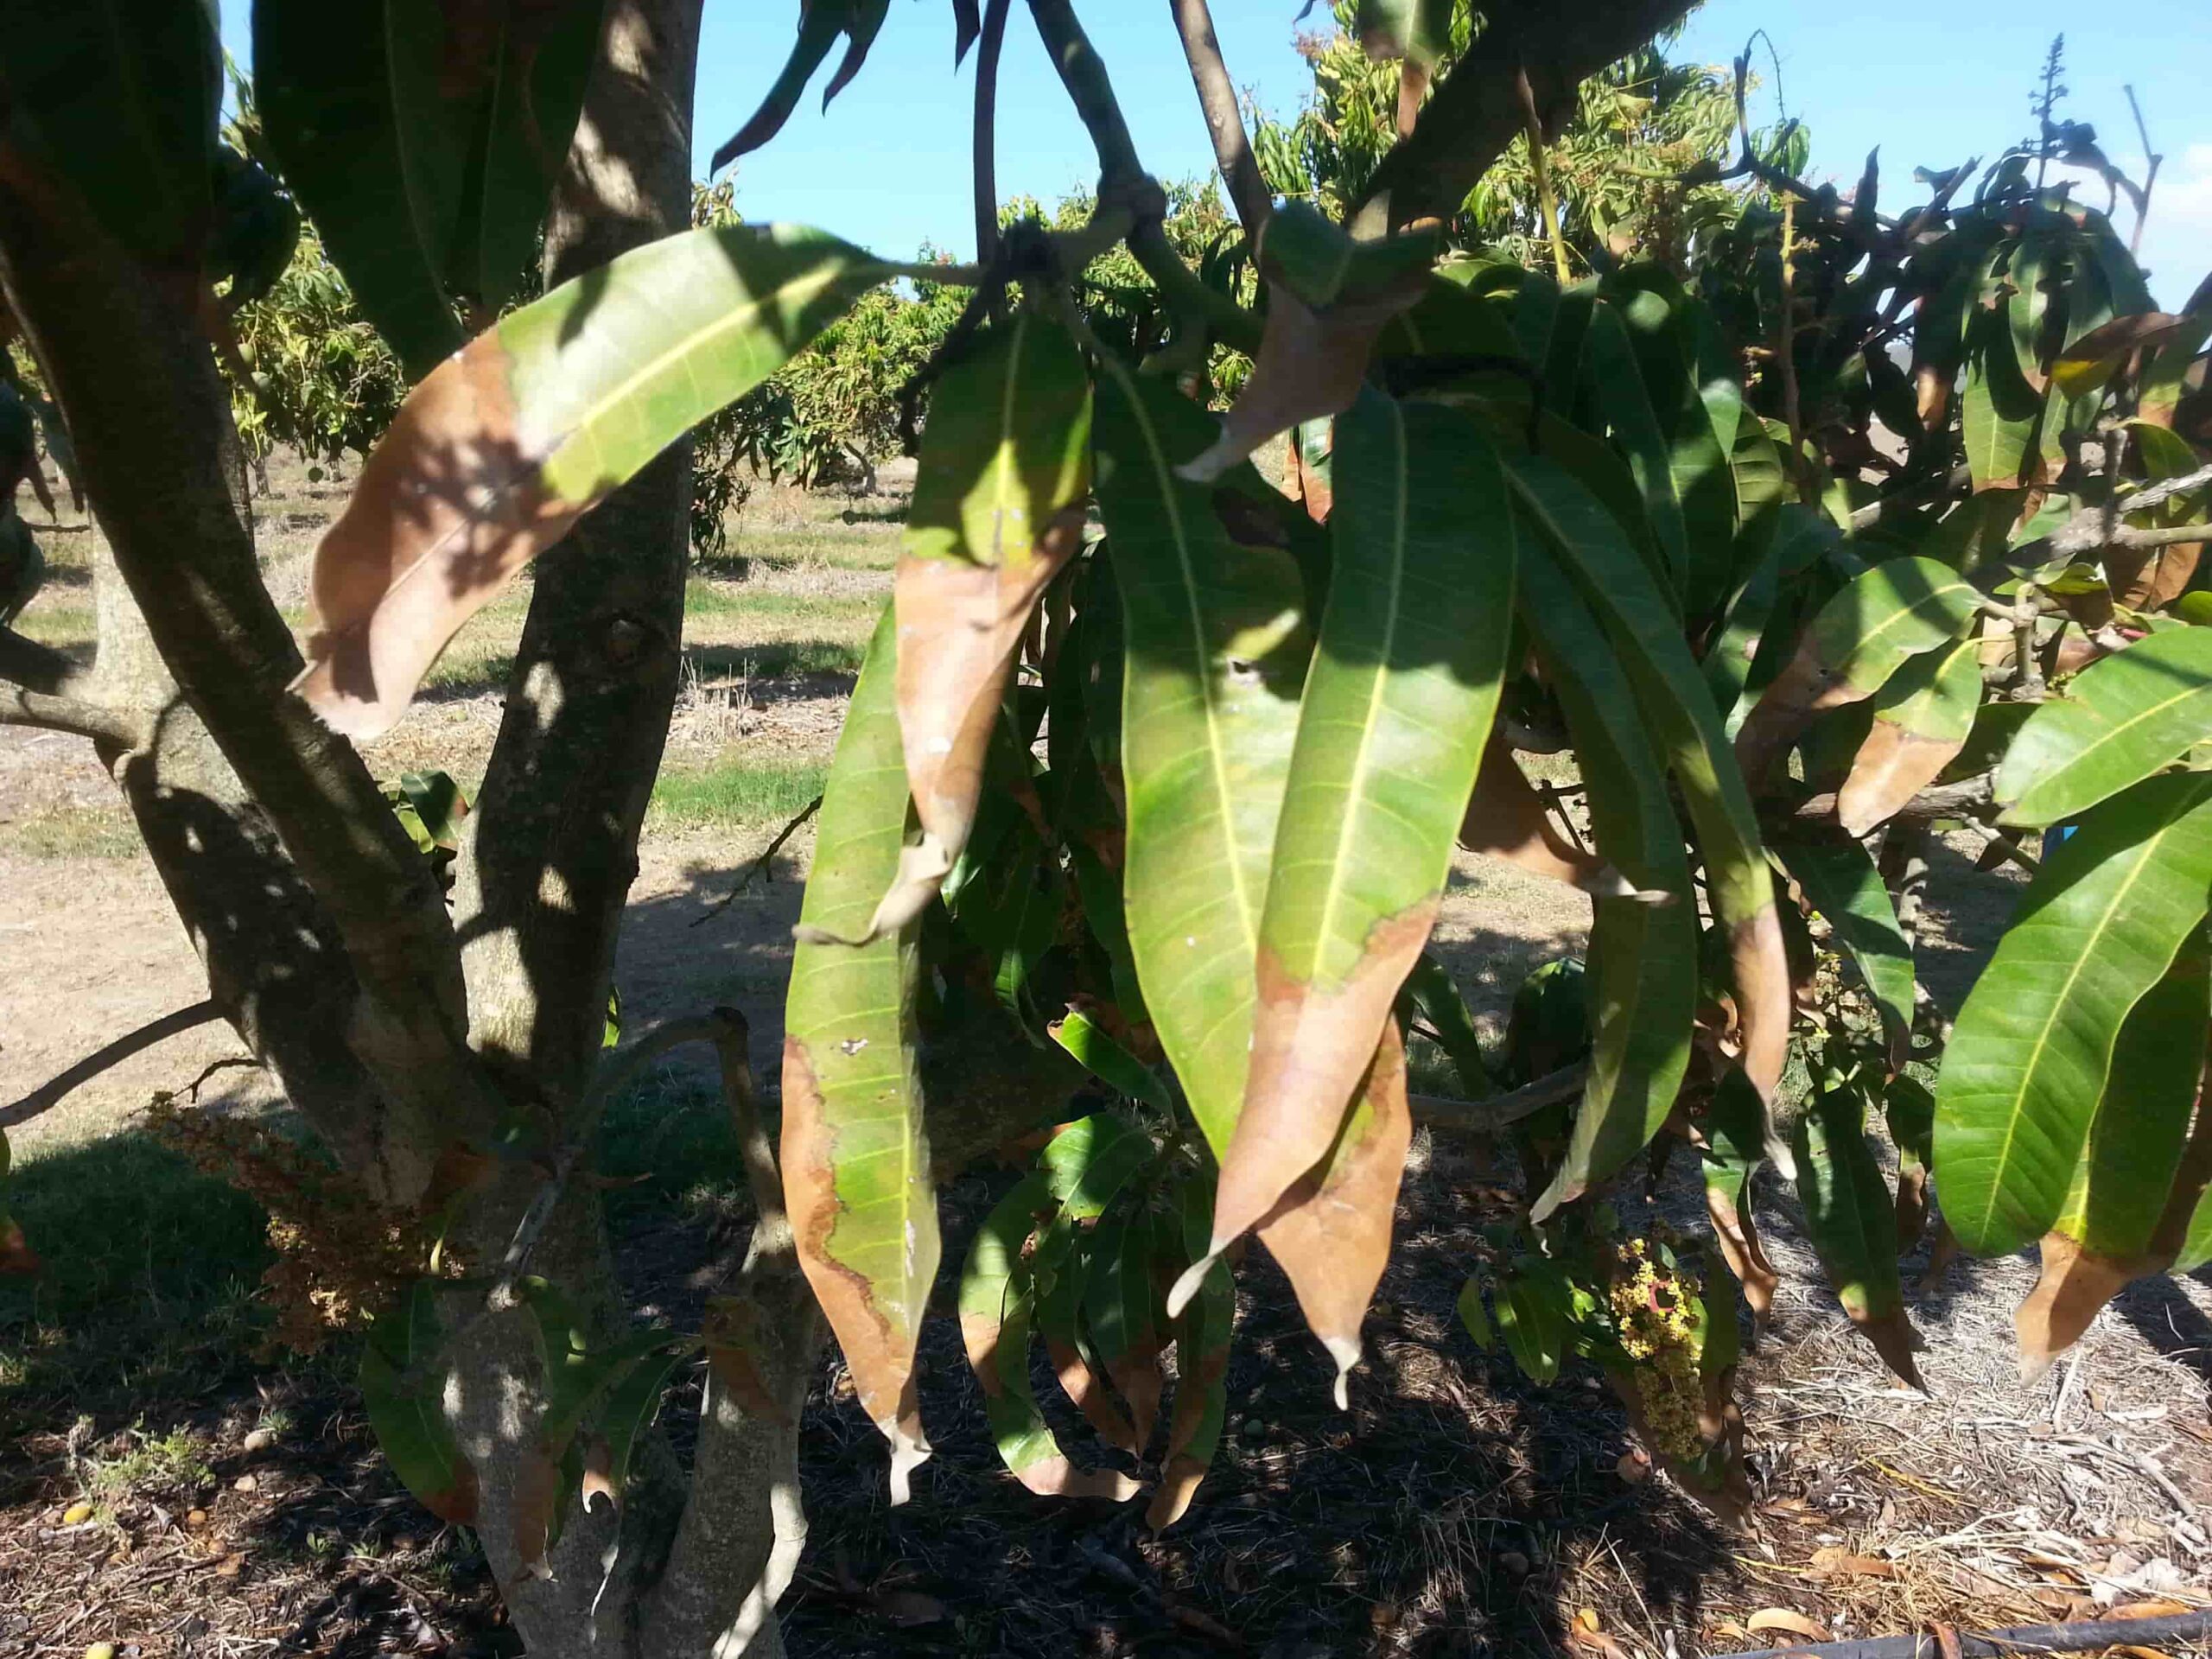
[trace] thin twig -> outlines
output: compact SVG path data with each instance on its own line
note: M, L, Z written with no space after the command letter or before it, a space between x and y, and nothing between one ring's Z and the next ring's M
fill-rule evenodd
M696 928L728 909L744 891L756 874L764 874L767 880L773 881L769 868L774 856L794 833L822 807L823 798L818 794L800 813L790 820L748 868L730 892L690 924Z
M0 1130L10 1129L41 1114L85 1083L124 1060L173 1036L224 1017L221 1007L212 999L171 1012L101 1047L8 1106L0 1109Z
M1563 287L1572 281L1556 197L1550 180L1541 123L1525 66L1516 69L1516 88L1520 100L1532 173L1536 190L1542 228L1552 252L1556 278Z
M1794 251L1796 192L1783 192L1783 207L1780 255L1780 316L1775 351L1790 451L1789 469L1802 503L1809 507L1816 504L1817 495L1803 450L1804 435L1795 356Z
M2135 200L2139 216L2130 238L2129 250L2131 259L2138 254L2146 218L2150 199L2164 156L2152 150L2145 124L2133 84L2124 84L2124 90L2139 132L2139 137L2148 164L2145 177Z
M1245 131L1234 87L1224 61L1207 0L1169 0L1192 79L1212 140L1217 163L1249 241L1255 248L1271 210L1269 194Z
M995 100L1000 59L1010 0L990 0L981 32L977 58L972 157L977 264L988 270L998 257L998 199L995 182Z

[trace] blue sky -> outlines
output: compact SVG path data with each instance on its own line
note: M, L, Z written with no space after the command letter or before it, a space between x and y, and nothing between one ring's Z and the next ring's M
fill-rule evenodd
M2158 299L2177 306L2212 264L2212 106L2203 79L2212 53L2212 7L2203 0L2135 0L2093 31L2069 0L2017 0L2001 10L1951 0L1711 0L1690 18L1676 54L1725 65L1755 29L1765 27L1781 56L1780 92L1813 134L1815 177L1855 180L1867 149L1878 143L1892 184L1885 203L1910 200L1910 169L1989 155L2028 130L2027 95L2050 35L2068 29L2068 116L2093 123L2112 158L2139 178L2141 154L2121 85L2133 83L2164 163L2142 251ZM896 0L864 71L824 114L813 91L776 143L737 164L738 207L751 219L806 219L896 257L931 242L964 257L972 246L969 151L973 63L954 76L950 0ZM1212 157L1166 7L1157 0L1077 0L1077 10L1107 64L1146 165L1164 179L1210 173ZM999 167L1001 192L1052 198L1096 179L1093 155L1016 0L1001 82ZM708 0L698 98L696 166L748 115L791 47L798 0ZM1212 10L1232 78L1279 114L1294 111L1310 80L1292 45L1300 0L1213 0ZM243 61L247 5L227 0L224 33ZM1759 91L1755 119L1772 119L1776 89L1771 79Z

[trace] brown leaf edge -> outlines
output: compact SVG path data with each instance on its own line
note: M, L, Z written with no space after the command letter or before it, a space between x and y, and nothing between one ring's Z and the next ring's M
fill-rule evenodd
M1096 1497L1121 1503L1141 1490L1137 1482L1115 1470L1082 1471L1063 1454L1056 1453L1009 1471L1027 1490L1039 1497ZM1004 1389L997 1366L1002 1321L995 1317L964 1313L959 1318L963 1344L973 1373L988 1400L1001 1397Z
M1361 389L1376 341L1389 320L1420 299L1430 279L1426 270L1403 276L1375 293L1315 310L1280 281L1268 283L1268 312L1251 374L1223 421L1221 434L1211 446L1175 470L1185 481L1211 484L1273 438L1306 422L1336 416L1351 406Z
M510 383L511 359L495 331L480 335L420 382L364 464L352 497L317 546L313 563L308 663L290 686L334 729L360 741L380 735L403 715L423 675L458 629L540 552L557 540L593 503L560 499L544 487L538 471L550 447L525 443ZM428 458L436 458L436 475L426 480Z
M875 1303L872 1286L829 1253L830 1239L843 1207L836 1190L832 1133L823 1119L823 1103L814 1070L804 1043L786 1034L781 1077L784 1118L779 1147L786 1208L798 1247L800 1265L842 1348L863 1410L891 1444L890 1492L892 1504L904 1503L911 1495L911 1472L932 1453L922 1427L914 1370L917 1330L900 1337Z
M898 930L920 913L940 888L973 830L987 750L1008 673L1039 596L1083 544L1084 512L1077 507L1057 515L1025 557L993 565L957 559L900 556L893 586L897 645L896 702L906 770L922 834L918 842L903 849L895 879L860 938L836 942L862 944Z
M1291 1196L1303 1180L1328 1185L1337 1178L1326 1174L1366 1078L1373 1077L1396 995L1433 930L1441 895L1434 893L1371 928L1358 963L1339 984L1325 991L1289 974L1272 950L1262 946L1256 964L1257 992L1249 1073L1241 1110L1221 1164L1208 1251L1179 1276L1166 1301L1170 1318L1179 1315L1223 1251L1249 1230L1298 1204ZM1332 1320L1333 1335L1318 1331L1344 1370L1357 1359L1357 1313L1349 1336ZM1401 1043L1398 1090L1403 1091Z
M1332 1395L1339 1409L1349 1409L1348 1377L1362 1356L1361 1326L1389 1255L1395 1205L1412 1134L1405 1046L1395 1020L1386 1020L1360 1091L1366 1109L1349 1113L1338 1146L1282 1197L1273 1214L1258 1224L1258 1236L1288 1278L1308 1325L1338 1365Z
M1046 1355L1063 1392L1105 1443L1135 1455L1141 1455L1141 1444L1134 1422L1116 1402L1073 1343L1049 1338L1046 1341Z
M1877 717L1853 760L1850 772L1837 795L1837 817L1844 830L1855 839L1862 839L1893 816L1910 798L1932 782L1964 747L1963 739L1954 741L1929 738L1909 732L1897 722Z

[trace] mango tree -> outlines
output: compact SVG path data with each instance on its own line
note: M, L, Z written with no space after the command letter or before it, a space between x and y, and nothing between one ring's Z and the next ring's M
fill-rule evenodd
M270 156L413 386L315 555L313 632L296 645L258 578L210 321L223 221L212 6L144 0L60 14L6 1L0 278L105 531L99 655L86 664L0 633L0 718L88 737L113 771L207 965L211 996L315 1131L384 1249L362 1259L363 1396L394 1470L435 1514L474 1526L531 1652L767 1653L804 1535L796 1423L827 1333L887 1444L891 1499L929 1502L914 1356L941 1265L938 1184L986 1147L1040 1141L953 1271L964 1339L1007 1471L1036 1492L1145 1502L1154 1527L1189 1513L1223 1433L1238 1267L1256 1240L1287 1274L1342 1400L1360 1385L1361 1322L1384 1264L1415 1114L1512 1143L1522 1202L1470 1262L1465 1321L1541 1382L1587 1357L1683 1484L1725 1513L1742 1497L1738 1281L1755 1320L1774 1290L1751 1199L1766 1166L1794 1186L1843 1311L1903 1376L1915 1374L1897 1261L1939 1198L1950 1235L1976 1251L2043 1243L2046 1274L2020 1321L2031 1363L2064 1345L2126 1279L2212 1255L2212 1125L2199 1115L2212 878L2212 655L2196 650L2207 296L2159 315L2112 225L2009 156L1889 219L1872 167L1847 201L1744 143L1726 211L1694 261L1621 265L1567 285L1469 242L1490 163L1684 10L1669 0L1487 7L1479 30L1438 0L1360 5L1368 49L1401 66L1402 131L1336 212L1268 195L1201 0L1171 8L1257 285L1187 264L1070 0L1027 5L1102 169L1086 223L999 226L990 161L1004 0L952 5L957 60L976 49L978 260L915 272L820 229L686 225L698 1L257 0L253 74ZM776 1109L756 1095L741 1019L714 1010L605 1044L614 942L677 681L687 500L684 440L887 281L912 273L975 296L918 384L919 468L898 572L836 747L794 950ZM748 1255L697 1332L636 1323L607 1265L592 1174L604 1108L652 1058L694 1040L715 1049L758 1211ZM388 799L354 746L397 722L444 645L533 560L531 610L481 798L458 823L426 779ZM1503 1046L1485 1046L1430 944L1456 843L1513 860L1590 896L1588 959L1531 978ZM1980 985L1948 1011L1917 982L1910 916L1929 824L1969 823L2036 873ZM887 0L807 0L790 64L728 152L767 143L834 50L833 95L861 73ZM1709 1242L1624 1220L1639 1157L1687 1141L1705 1169ZM703 1365L706 1396L688 1470L653 1425L671 1377ZM1056 1439L1029 1365L1037 1341L1098 1445ZM1149 282L1146 328L1085 283L1108 256ZM1225 411L1187 396L1224 346L1251 362ZM1532 783L1516 753L1572 753L1580 807ZM1412 1091L1408 1046L1449 1057L1454 1097ZM1877 1114L1901 1154L1894 1192L1869 1137ZM1289 456L1287 493L1252 463L1270 445Z

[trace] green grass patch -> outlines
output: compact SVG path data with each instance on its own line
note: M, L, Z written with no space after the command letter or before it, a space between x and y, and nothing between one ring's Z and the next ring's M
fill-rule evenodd
M21 856L44 859L126 859L135 855L142 844L130 815L122 809L99 806L59 806L20 821L0 824L0 849Z
M647 818L650 827L694 827L718 824L779 823L795 816L822 792L828 772L825 764L753 760L704 770L664 773L656 785Z
M12 624L15 631L36 642L57 648L92 645L97 631L93 609L89 604L33 602Z
M751 678L774 680L827 674L857 675L865 656L866 639L849 641L812 639L770 642L758 645L694 646L686 652L687 658L699 673L712 679Z
M59 1413L158 1416L171 1406L194 1402L247 1370L258 1319L252 1291L270 1255L263 1212L251 1201L140 1133L128 1132L50 1152L23 1151L9 1180L8 1206L45 1266L29 1277L0 1279L0 1444L12 1440L30 1416L51 1425Z

